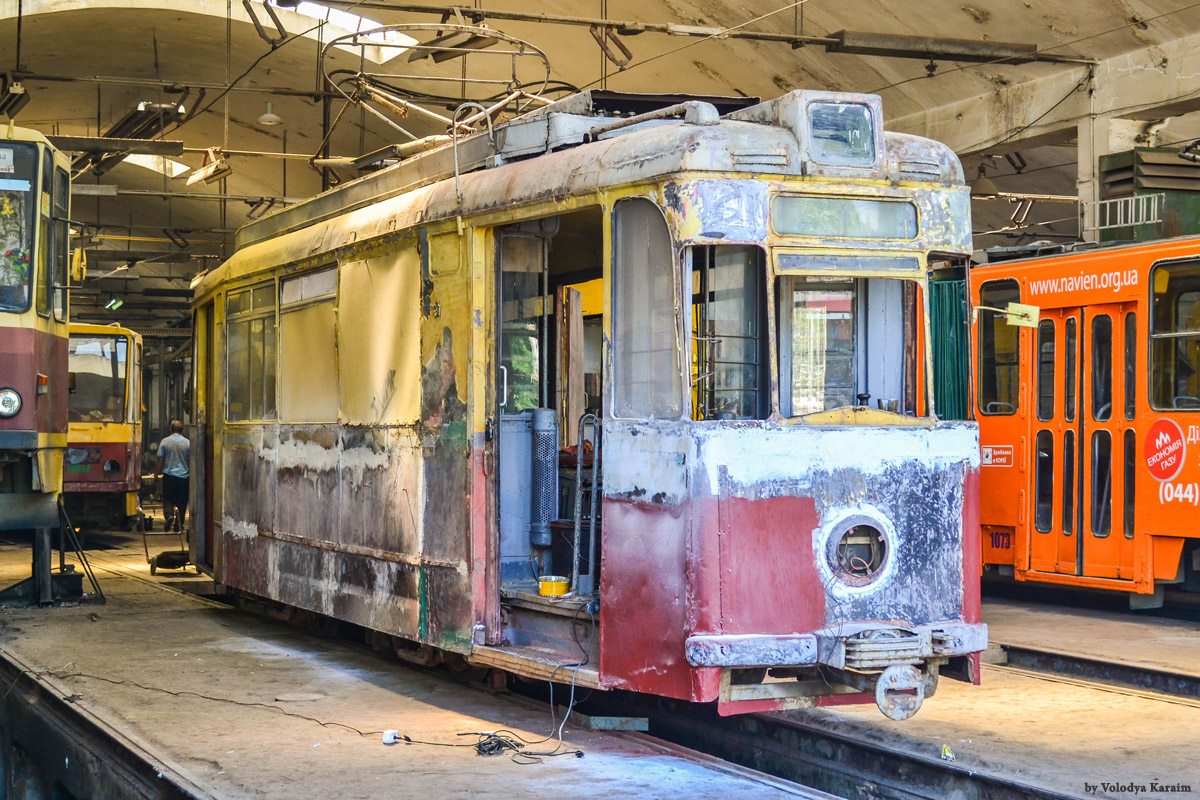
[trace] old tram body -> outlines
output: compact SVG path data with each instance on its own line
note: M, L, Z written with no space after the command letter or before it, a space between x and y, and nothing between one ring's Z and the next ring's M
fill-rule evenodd
M68 223L70 192L69 162L41 133L7 124L0 127L0 530L47 530L58 527L58 501L62 486L62 464L67 435L68 369L67 365L69 240Z
M73 386L68 405L68 442L64 466L64 499L70 520L77 525L130 525L138 518L142 470L141 337L137 332L120 326L71 323L68 359Z
M1200 471L1195 454L1200 432L1200 239L1190 237L1133 245L1110 246L979 266L970 271L972 305L982 307L971 331L975 413L979 422L983 457L981 511L984 567L1012 575L1018 580L1126 592L1135 608L1162 605L1164 586L1200 591L1200 549L1194 511L1200 504ZM1010 302L1034 306L1038 311L1030 326L1009 326L1004 313Z
M725 110L697 100L634 118L606 114L611 95L585 93L351 183L242 228L236 255L194 285L198 421L193 441L194 558L229 587L380 631L404 655L427 662L451 653L519 675L719 703L722 714L871 699L897 719L912 714L941 672L974 681L987 633L978 616L977 427L937 420L927 390L926 269L931 256L970 252L968 197L957 157L936 142L884 132L878 97L795 91L771 102ZM575 579L574 594L541 598L535 577L549 571Z

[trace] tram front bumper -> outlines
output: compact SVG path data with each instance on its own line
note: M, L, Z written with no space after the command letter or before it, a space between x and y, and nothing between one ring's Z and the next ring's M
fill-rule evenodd
M807 634L767 635L696 634L686 639L686 658L693 667L748 668L765 667L794 667L821 664L838 669L873 670L901 664L918 664L926 659L959 656L986 650L987 644L987 625L982 623L962 623L954 622L902 627L863 623L838 625Z

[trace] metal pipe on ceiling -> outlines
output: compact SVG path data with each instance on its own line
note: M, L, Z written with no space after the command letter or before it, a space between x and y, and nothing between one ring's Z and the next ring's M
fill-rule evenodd
M732 31L714 27L618 20L600 18L532 12L520 12L459 6L343 0L325 0L324 4L333 7L395 11L432 14L441 17L448 14L457 14L470 19L477 24L487 19L545 23L578 26L611 28L621 35L634 35L647 32L679 36L731 38L782 42L799 46L808 44L823 45L835 43L835 38L737 30Z
M159 79L109 76L77 76L20 71L12 73L15 79L33 82L60 82L159 88L167 91L181 94L188 88L205 89L299 97L317 101L325 96L340 97L336 92L324 92L317 90L304 90L284 87L227 86L223 83L190 80L186 81L172 81Z

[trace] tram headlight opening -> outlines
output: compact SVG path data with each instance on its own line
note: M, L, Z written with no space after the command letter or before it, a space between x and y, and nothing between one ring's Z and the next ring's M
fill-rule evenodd
M888 583L896 568L896 549L899 539L894 527L885 515L876 508L868 506L834 509L815 534L814 543L820 569L828 589L837 594L853 595L862 592L871 592Z
M19 393L15 389L9 388L2 388L0 391L0 417L5 418L10 418L16 416L19 412L22 406L22 399Z

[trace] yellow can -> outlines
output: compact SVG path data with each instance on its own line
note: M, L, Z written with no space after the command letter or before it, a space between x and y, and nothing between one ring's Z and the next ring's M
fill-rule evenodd
M553 597L559 597L565 595L568 590L568 578L561 576L548 575L539 577L539 587L538 592L540 596Z

